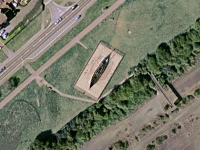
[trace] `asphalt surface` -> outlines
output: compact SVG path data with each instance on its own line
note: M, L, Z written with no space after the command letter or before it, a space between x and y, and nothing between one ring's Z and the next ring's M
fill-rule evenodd
M77 4L80 6L74 10L70 9L65 13L60 17L62 17L62 21L59 24L55 25L54 23L52 24L40 35L32 42L27 46L7 63L3 68L6 67L6 69L1 73L0 74L0 83L8 75L17 67L21 65L23 62L24 61L29 58L30 55L39 49L43 49L46 47L54 40L61 34L58 33L62 33L65 28L67 28L66 25L70 26L68 22L70 22L74 23L75 21L76 16L79 15L80 11L92 1L89 0L80 0ZM51 38L51 42L50 40Z

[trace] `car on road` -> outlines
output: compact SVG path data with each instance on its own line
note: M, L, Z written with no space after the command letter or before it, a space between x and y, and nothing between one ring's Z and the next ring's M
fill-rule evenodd
M7 68L5 67L4 67L0 69L0 73L1 73Z
M79 16L76 16L75 20L79 20L77 19L81 18L81 15L77 15Z
M74 10L79 7L78 4L74 4L76 5L72 6L72 10Z
M60 17L56 20L55 25L59 24L62 20L62 17Z
M8 32L4 32L2 35L2 39L5 40L6 40L8 36Z
M0 31L0 36L2 36L2 34L7 30L3 29L1 30Z

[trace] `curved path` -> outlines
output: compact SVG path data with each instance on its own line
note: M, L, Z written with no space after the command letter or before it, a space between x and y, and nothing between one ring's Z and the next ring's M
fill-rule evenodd
M62 56L71 48L80 40L87 34L92 30L108 16L122 4L126 1L124 0L119 0L115 3L101 15L94 21L88 26L80 33L74 38L64 47L59 51L44 64L33 74L28 78L21 84L2 101L0 103L0 109L1 109L11 100L22 90L30 83L36 78L45 70L50 66L57 60Z
M45 80L45 79L42 78L42 80L43 84L47 86L47 87L53 91L54 91L61 96L64 97L76 100L81 101L92 103L96 103L99 101L95 101L91 99L87 99L79 97L78 97L71 95L63 93L56 88Z

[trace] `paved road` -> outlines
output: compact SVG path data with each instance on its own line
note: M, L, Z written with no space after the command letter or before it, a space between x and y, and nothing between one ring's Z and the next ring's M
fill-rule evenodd
M28 59L31 54L35 52L37 52L37 54L34 54L34 56L41 52L41 50L45 49L48 45L52 43L56 38L66 30L70 27L69 26L75 22L75 17L79 14L82 9L88 5L91 1L92 0L80 0L78 3L79 7L73 11L70 9L65 13L62 16L63 19L58 25L52 24L40 35L32 42L27 46L8 62L5 64L6 70L2 71L4 72L0 74L0 83L3 83L5 78L11 74L13 70L17 69L24 61L24 60Z
M88 26L80 33L73 39L64 47L59 51L44 64L33 74L21 84L11 93L2 101L0 103L0 109L1 109L11 100L22 90L30 83L36 78L45 70L50 66L58 59L62 56L71 48L81 39L92 30L100 23L109 15L115 10L123 3L126 1L124 0L119 0L115 3L106 11L99 17L93 22Z
M69 7L65 7L57 5L53 0L51 0L46 3L44 4L49 8L51 15L51 21L54 22L61 16L65 13L68 8Z

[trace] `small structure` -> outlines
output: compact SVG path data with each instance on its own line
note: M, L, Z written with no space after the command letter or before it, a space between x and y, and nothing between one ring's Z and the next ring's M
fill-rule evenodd
M132 33L131 30L128 29L127 33L130 34Z
M119 64L123 57L124 56L120 55L117 51L111 49L104 45L105 44L100 43L97 47L93 54L86 65L81 74L79 78L75 84L74 88L84 94L90 97L95 100L98 100L100 96L110 79L114 73Z

